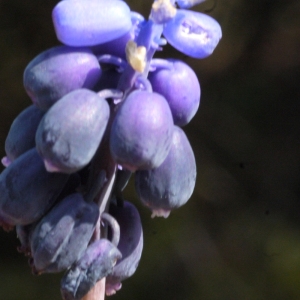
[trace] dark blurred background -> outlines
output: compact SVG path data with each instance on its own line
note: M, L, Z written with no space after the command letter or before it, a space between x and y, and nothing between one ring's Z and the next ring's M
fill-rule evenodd
M138 206L143 222L145 241L143 256L136 274L125 282L121 291L110 299L202 300L265 300L300 299L300 90L300 0L208 0L195 9L209 14L218 20L223 30L223 38L212 56L203 60L189 59L167 46L159 56L184 59L197 72L202 90L200 109L191 123L184 128L193 147L197 162L198 173L196 189L190 201L180 209L173 212L168 219L150 219L150 212L139 203L132 184L126 189L126 197ZM22 86L23 69L40 52L59 44L55 36L51 19L51 12L57 1L21 0L0 0L0 156L4 156L4 141L11 123L18 113L31 103ZM19 243L14 232L7 233L0 231L0 300L60 300L59 283L61 274L36 276L32 275L25 258L15 250ZM151 1L130 1L129 6L147 16L151 5Z

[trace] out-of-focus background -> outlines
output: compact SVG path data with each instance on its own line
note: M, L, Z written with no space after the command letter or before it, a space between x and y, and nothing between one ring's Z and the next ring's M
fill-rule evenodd
M218 20L223 30L223 38L212 56L202 61L188 58L167 46L159 56L180 58L187 62L197 73L202 88L201 105L196 117L184 128L190 140L196 157L198 173L196 188L192 197L186 205L172 213L168 219L151 219L149 211L140 204L134 192L132 183L126 190L126 198L133 201L139 208L143 222L145 243L143 255L138 270L132 278L124 282L123 289L110 299L201 300L267 300L300 299L300 86L300 0L208 0L194 9L210 14ZM0 8L0 156L4 156L4 141L10 125L19 112L32 103L22 87L23 69L40 52L59 44L55 36L51 19L51 12L57 1L21 0L1 0ZM17 252L16 248L19 244L15 232L7 233L0 230L0 300L60 300L59 283L61 274L32 276L25 257ZM147 16L151 5L151 1L130 1L129 6Z

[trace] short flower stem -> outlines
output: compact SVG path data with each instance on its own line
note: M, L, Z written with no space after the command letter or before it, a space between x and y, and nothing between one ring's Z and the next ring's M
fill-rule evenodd
M104 278L98 282L97 283L85 296L80 300L104 300L105 298L105 282L106 278Z
M104 300L105 298L105 284L106 278L104 278L99 281L96 284L81 300ZM116 168L114 168L113 173L107 185L106 190L103 196L101 197L102 199L100 206L100 215L104 212L107 205L107 202L113 186L113 183L115 179ZM94 237L99 239L100 235L96 237Z
M90 179L92 182L94 178L98 178L100 173L104 170L106 175L106 181L99 192L96 196L94 200L99 206L100 216L106 211L109 204L111 194L114 184L116 176L117 166L111 156L109 148L109 138L110 128L114 115L114 108L111 108L111 116L106 133L95 156L91 165ZM104 278L99 281L96 284L81 300L105 300L105 284L106 278ZM100 230L94 232L93 240L99 239L101 235ZM91 187L93 184L91 181Z

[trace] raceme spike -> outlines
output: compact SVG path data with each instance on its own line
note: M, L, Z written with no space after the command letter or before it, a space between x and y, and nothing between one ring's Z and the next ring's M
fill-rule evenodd
M125 0L61 0L55 6L51 14L56 36L61 45L44 50L30 61L23 73L23 85L31 102L13 121L5 142L5 156L0 160L5 168L0 175L0 224L7 232L15 227L20 244L18 250L29 257L29 262L34 274L65 272L61 281L61 295L64 300L97 300L113 294L120 290L124 280L135 274L141 258L143 249L143 229L139 209L123 197L124 190L129 187L131 178L135 181L135 190L142 203L152 211L152 216L168 216L172 210L184 205L191 198L196 182L196 163L194 153L187 137L181 127L187 124L195 117L200 105L201 88L197 74L186 62L168 57L168 50L164 46L168 43L186 56L201 59L212 54L222 36L221 25L209 15L187 9L206 0L154 0L148 18L130 9ZM157 52L163 50L165 59L156 59Z

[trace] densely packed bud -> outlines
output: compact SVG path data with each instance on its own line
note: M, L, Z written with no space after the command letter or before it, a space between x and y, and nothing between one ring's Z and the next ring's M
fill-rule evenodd
M131 93L120 106L118 110L112 126L110 140L110 147L112 155L116 162L128 169L134 171L137 169L150 169L159 166L165 159L170 149L173 130L173 120L171 112L167 102L164 97L156 93L152 93L147 91L140 91L139 90Z
M135 181L136 190L142 203L152 210L152 217L159 216L168 217L171 210L179 207L186 203L192 194L195 186L196 176L196 164L194 154L190 144L183 130L179 127L175 126L172 141L171 149L165 161L157 168L150 170L143 170L136 172Z
M61 98L70 92L80 88L92 89L101 76L101 69L97 59L89 48L83 47L56 46L41 53L32 60L27 66L24 72L23 79L25 90L32 100L34 104L43 110L47 110L56 102Z
M94 203L89 203L85 202L81 194L75 193L67 197L60 202L38 223L33 232L31 238L32 264L33 271L37 273L50 272L50 273L63 271L70 267L74 262L78 260L87 247L96 225L99 215L99 211L98 206Z
M88 293L93 286L100 280L112 272L113 268L116 263L122 256L120 252L111 242L106 239L101 239L92 243L78 260L72 266L64 276L61 281L61 292L64 300L78 300Z
M77 171L87 165L94 155L101 141L108 122L110 112L108 104L105 99L101 98L95 93L86 89L78 89L66 95L53 105L47 112L41 121L37 130L36 137L36 142L37 150L44 160L46 168L49 172L57 172L72 173Z
M35 147L35 136L38 125L44 114L45 113L36 107L37 106L32 105L22 111L14 120L10 128L9 132L5 141L5 151L8 159L10 163L22 154L31 149Z
M136 207L131 203L127 201L124 201L123 205L119 206L112 204L109 210L110 214L116 219L120 226L120 240L118 246L118 248L122 254L122 258L117 263L112 272L106 277L106 294L109 295L115 294L121 287L121 282L134 274L138 266L141 256L143 248L143 233L141 221L139 213Z
M188 65L181 61L173 59L162 60L154 60L153 66L157 69L149 74L149 81L151 82L153 90L154 91L164 96L170 107L175 125L182 126L187 125L197 112L200 102L200 95L201 93L199 81L195 73Z
M106 295L112 295L122 287L122 281L135 273L143 251L143 232L139 212L133 204L123 200L123 192L134 171L136 191L142 203L152 210L152 216L168 216L171 210L187 202L194 189L196 177L196 165L193 150L180 126L185 126L194 116L200 104L200 86L195 72L184 62L173 59L153 59L155 52L161 50L168 42L184 54L196 58L205 58L213 52L222 35L220 26L214 19L201 13L183 10L206 0L154 0L148 20L138 13L131 11L125 1L115 0L63 0L53 8L52 16L57 38L64 44L47 50L37 56L29 63L24 72L24 86L34 105L24 110L13 122L5 144L6 155L1 162L6 168L0 175L0 224L6 231L15 226L21 245L18 249L30 258L31 269L37 274L66 271L61 282L61 292L64 300L100 299L104 297L104 281Z
M41 218L44 214L55 202L58 196L68 179L69 175L58 173L54 174L46 171L42 160L35 149L31 149L20 156L9 165L0 175L0 223L4 228L9 229L16 225L26 225L34 222Z

